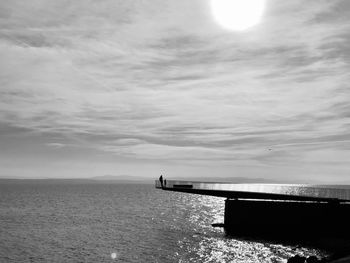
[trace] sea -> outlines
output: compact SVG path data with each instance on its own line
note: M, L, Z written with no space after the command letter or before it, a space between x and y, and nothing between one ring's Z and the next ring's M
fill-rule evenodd
M197 262L235 262L239 263L286 262L289 257L296 255L309 256L314 255L321 257L327 256L327 252L314 247L303 246L238 237L226 236L222 228L214 228L211 224L224 222L224 198L197 195L157 190L153 185L70 183L62 182L28 183L24 181L15 183L0 183L0 262Z

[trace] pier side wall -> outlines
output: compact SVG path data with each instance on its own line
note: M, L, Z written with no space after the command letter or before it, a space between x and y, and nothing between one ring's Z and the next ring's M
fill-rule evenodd
M225 230L230 234L245 234L249 233L268 234L276 234L309 235L325 234L330 235L349 235L350 231L350 204L344 203L327 203L305 202L274 201L254 200L237 200L227 199L225 202L225 216L224 220Z

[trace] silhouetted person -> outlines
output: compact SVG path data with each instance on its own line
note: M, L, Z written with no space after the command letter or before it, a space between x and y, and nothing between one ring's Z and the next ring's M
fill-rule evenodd
M160 184L161 184L161 188L163 188L163 177L162 174L159 178Z
M164 187L166 187L166 179L164 179Z

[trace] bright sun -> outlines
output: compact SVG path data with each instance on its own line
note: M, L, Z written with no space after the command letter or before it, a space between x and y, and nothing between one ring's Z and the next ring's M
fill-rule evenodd
M211 0L211 8L214 16L217 22L226 29L235 30L241 31L249 28L257 24L260 20L263 13L265 4L265 0Z

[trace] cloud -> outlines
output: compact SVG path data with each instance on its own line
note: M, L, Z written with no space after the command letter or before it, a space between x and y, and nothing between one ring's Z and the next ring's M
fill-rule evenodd
M44 134L50 138L45 145L55 148L73 144L83 151L87 149L137 160L179 160L196 163L200 161L216 163L221 160L265 164L297 164L316 149L309 147L317 145L317 150L334 151L341 156L348 154L349 149L338 142L348 143L348 104L350 93L347 87L349 80L349 23L344 19L348 6L345 1L303 1L283 2L270 0L261 24L245 32L230 32L216 26L205 1L155 1L151 3L140 1L129 2L121 1L50 1L37 0L27 4L17 1L1 3L0 26L0 120L12 129L25 130L30 134ZM324 161L326 155L316 154L320 164ZM297 154L290 154L288 150L298 148ZM267 151L271 147L279 147L273 152ZM62 140L56 141L57 134Z
M56 149L59 149L66 146L65 144L59 143L47 143L46 145L50 147L52 147Z

